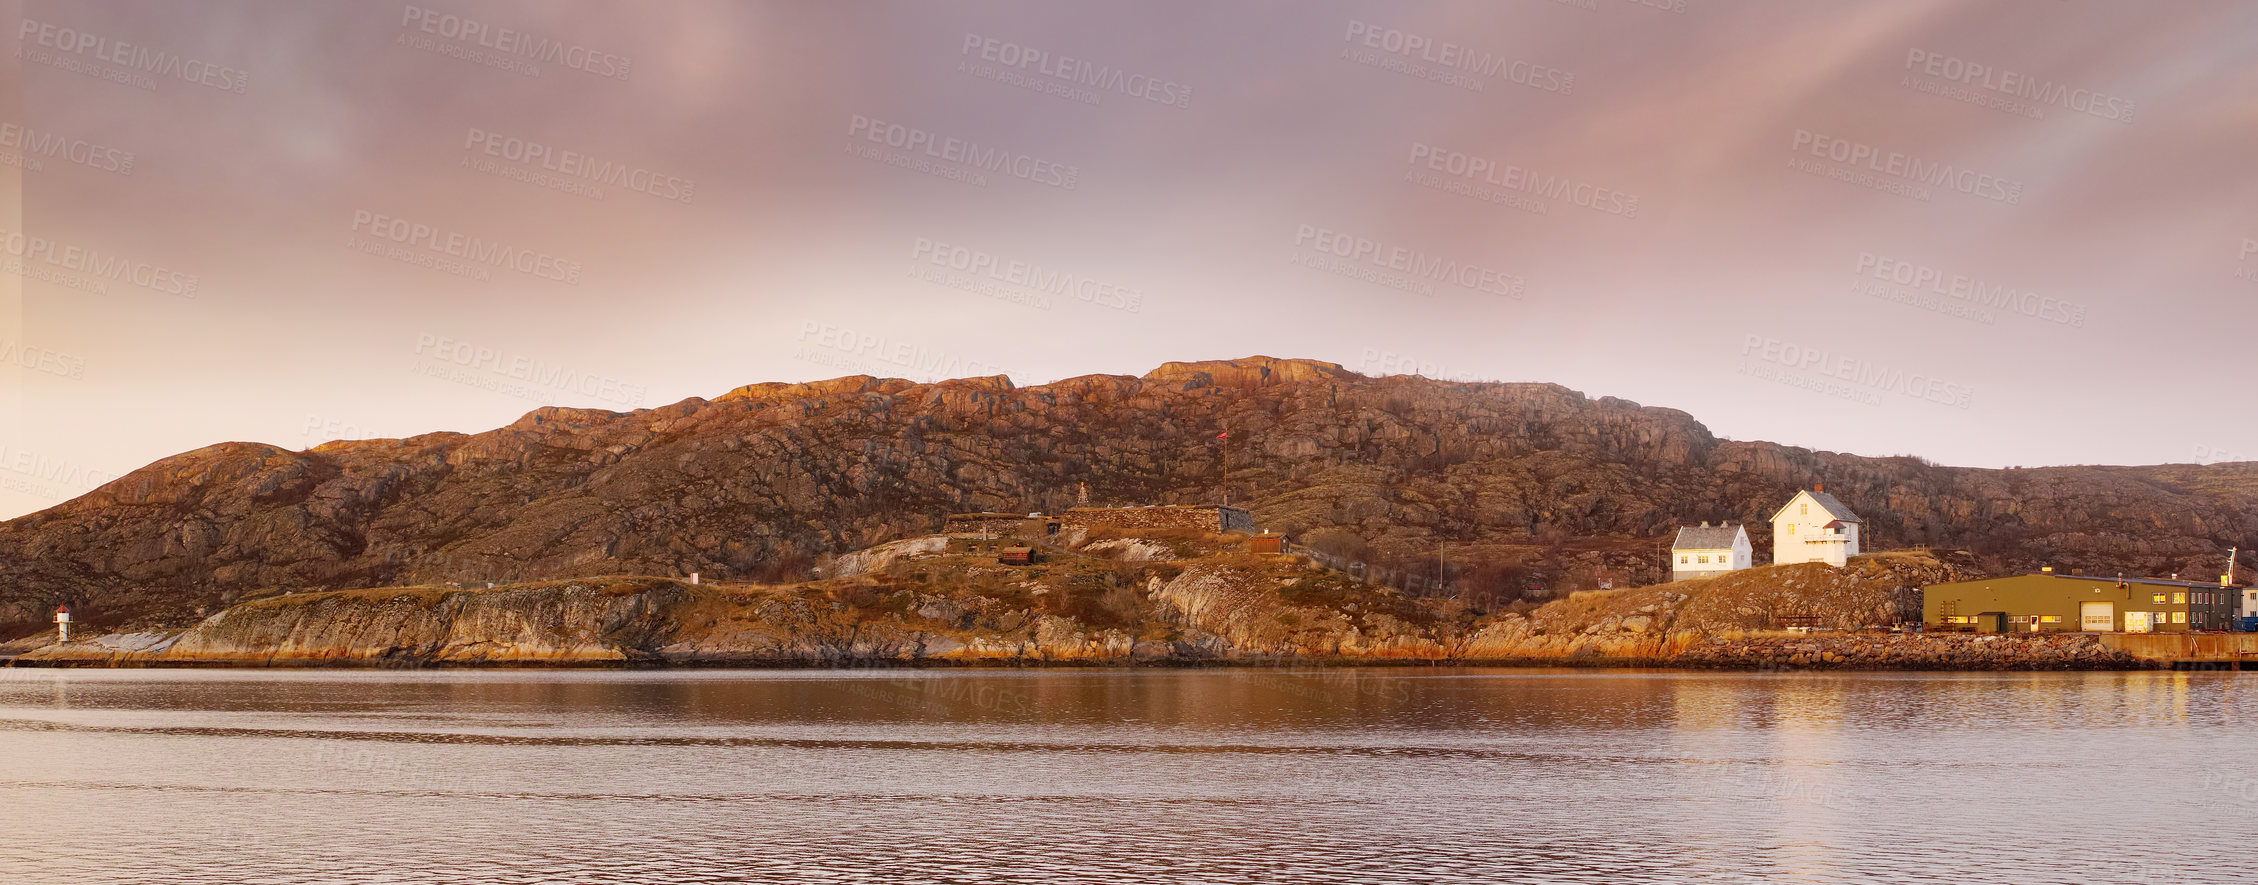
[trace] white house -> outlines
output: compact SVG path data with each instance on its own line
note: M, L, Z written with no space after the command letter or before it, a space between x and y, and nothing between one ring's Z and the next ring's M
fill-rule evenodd
M1698 527L1680 527L1672 547L1672 581L1708 576L1751 567L1753 558L1752 545L1743 525L1722 525L1713 527L1705 521Z
M1799 492L1771 518L1774 530L1774 564L1820 562L1839 567L1845 565L1847 559L1860 553L1860 518L1839 500L1824 492L1822 485L1815 485L1813 489Z

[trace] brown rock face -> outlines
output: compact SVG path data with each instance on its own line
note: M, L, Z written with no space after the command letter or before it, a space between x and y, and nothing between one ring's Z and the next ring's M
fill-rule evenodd
M1348 371L1336 364L1305 360L1285 360L1260 356L1237 360L1230 360L1166 363L1143 376L1143 381L1181 383L1191 387L1214 385L1243 390L1250 390L1287 384L1347 378L1363 379L1361 375Z
M1796 488L1820 481L1865 517L1869 548L1927 545L1970 548L1996 569L2052 564L2101 572L2216 574L2228 545L2258 546L2258 469L2245 465L1970 470L1717 439L1687 414L1542 384L1448 383L1413 377L1366 378L1328 363L1259 358L1166 365L1143 378L1095 375L1022 389L999 377L926 384L861 376L807 384L765 384L632 413L546 407L490 432L330 443L304 452L231 442L164 459L66 504L0 525L0 637L33 633L65 599L95 628L130 623L187 623L246 592L626 574L799 579L819 558L934 529L950 511L1063 511L1086 480L1094 504L1233 502L1252 509L1260 525L1309 537L1354 538L1368 560L1431 569L1441 540L1460 590L1516 593L1533 580L1556 592L1604 572L1633 582L1660 580L1660 549L1676 521L1736 519L1760 524ZM1751 530L1763 558L1770 531Z

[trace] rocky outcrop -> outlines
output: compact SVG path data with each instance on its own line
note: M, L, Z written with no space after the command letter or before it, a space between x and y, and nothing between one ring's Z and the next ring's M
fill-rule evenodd
M1430 585L1437 542L1448 542L1452 588L1502 604L1537 586L1539 595L1665 579L1656 547L1680 520L1762 520L1796 488L1818 481L1865 515L1868 547L1969 547L1993 573L2046 563L2107 573L2210 572L2230 545L2258 546L2258 471L2247 465L1971 470L1718 439L1687 414L1542 384L1452 383L1413 377L1367 378L1329 363L1259 358L1166 365L1143 377L1095 375L1021 388L1000 377L924 384L862 376L803 384L762 384L631 413L545 407L492 432L329 443L301 453L253 443L226 443L164 459L54 509L0 524L0 640L40 632L55 604L71 601L92 628L182 628L244 598L279 592L461 581L464 587L610 574L705 575L708 580L803 580L824 558L931 531L951 511L1058 512L1073 505L1082 482L1098 504L1244 502L1263 526L1329 545L1400 586Z
M839 556L834 560L831 571L835 577L853 577L884 570L892 564L914 556L936 554L947 550L948 538L940 536L925 536L900 540Z
M500 663L609 664L655 660L657 646L680 628L675 619L691 596L688 587L666 581L589 581L480 590L413 588L330 592L278 597L231 607L186 630L162 648L141 657L179 663L414 665Z
M183 630L114 634L30 650L18 663L57 665L258 665L407 667L485 665L813 665L1431 662L1779 669L2124 669L2155 665L2085 635L1997 636L1840 632L1783 636L1754 603L1796 610L1845 603L1851 622L1893 597L1905 577L1949 565L1927 557L1864 560L1842 571L1818 565L1761 568L1731 577L1580 595L1526 611L1478 612L1455 600L1421 600L1367 584L1303 558L1246 556L1210 538L1208 549L1187 561L1128 563L1066 550L1041 566L1001 567L986 557L894 544L887 559L857 576L783 586L693 585L653 577L564 580L482 589L416 587L287 594L238 604Z

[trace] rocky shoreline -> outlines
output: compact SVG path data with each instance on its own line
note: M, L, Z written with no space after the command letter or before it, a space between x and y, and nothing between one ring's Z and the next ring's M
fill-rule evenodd
M2090 635L2020 636L1949 634L1822 634L1713 637L1676 636L1652 646L1582 647L1564 655L1554 648L1486 646L1477 654L1462 656L1399 654L1180 654L1148 647L1129 654L1063 657L1011 654L950 655L800 654L656 651L604 653L524 649L512 654L348 654L346 649L299 648L267 654L171 653L184 632L111 635L64 646L49 646L6 660L6 667L425 669L446 668L640 669L645 668L762 669L1000 669L1133 667L1176 668L1338 668L1392 666L1706 670L1764 672L1823 671L2092 671L2157 669L2168 665L2112 649Z

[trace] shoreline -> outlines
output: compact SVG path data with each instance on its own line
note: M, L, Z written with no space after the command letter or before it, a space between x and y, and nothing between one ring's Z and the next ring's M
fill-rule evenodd
M243 669L393 671L477 670L690 671L781 671L804 670L855 671L1162 670L1311 670L1344 671L1390 668L1449 670L1480 669L1654 670L1686 672L1928 672L1949 673L2028 672L2238 671L2235 662L2176 662L2126 656L2079 660L2011 657L1977 660L1930 658L1915 660L1731 660L1704 656L1598 655L1437 658L1332 655L1255 658L1183 659L1090 658L1062 659L1018 658L851 658L817 659L769 657L613 660L523 658L478 660L383 660L307 657L168 659L115 656L0 660L0 669Z
M1897 572L1931 563L1870 559L1849 570L1806 564L1650 587L1576 593L1528 611L1471 612L1357 584L1302 559L1213 557L1160 574L1130 576L1071 562L1006 585L984 573L928 590L934 579L899 587L878 578L815 586L727 587L636 576L572 579L485 589L430 587L379 588L286 595L239 603L189 626L113 628L63 645L37 633L0 646L7 667L386 669L936 669L1485 667L1713 671L2114 671L2160 669L2258 670L2258 634L2177 634L1893 632L1848 624L1893 607L1914 576ZM1836 627L1805 631L1753 627L1749 610L1821 611ZM1105 595L1075 589L1077 582L1112 587Z

